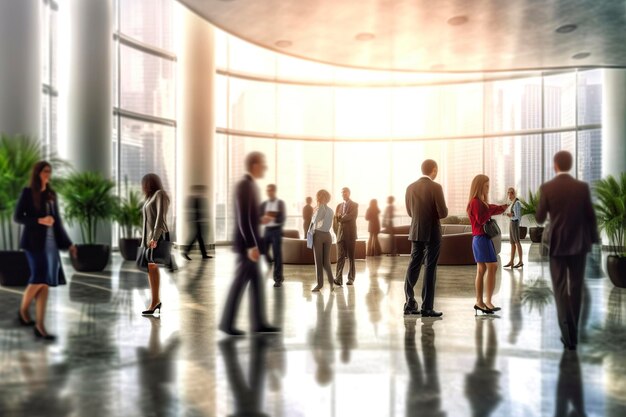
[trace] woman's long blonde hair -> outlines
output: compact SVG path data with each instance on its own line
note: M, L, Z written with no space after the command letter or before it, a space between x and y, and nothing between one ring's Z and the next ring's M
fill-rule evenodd
M470 192L466 211L469 213L470 203L474 198L478 198L483 204L487 204L487 196L482 194L482 191L484 187L485 183L489 182L489 177L482 174L480 174L475 176L471 184L470 188Z
M331 196L329 192L326 190L322 189L317 192L316 197L319 207L319 204L327 204L330 202Z

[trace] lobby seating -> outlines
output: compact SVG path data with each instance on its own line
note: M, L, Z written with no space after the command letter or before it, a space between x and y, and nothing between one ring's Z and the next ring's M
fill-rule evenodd
M296 264L300 265L309 264L314 264L314 257L312 249L307 248L305 239L300 239L299 231L287 229L283 231L282 254L283 264ZM355 250L355 259L366 259L366 242L363 240L357 240ZM331 263L337 263L337 246L334 242L331 249Z

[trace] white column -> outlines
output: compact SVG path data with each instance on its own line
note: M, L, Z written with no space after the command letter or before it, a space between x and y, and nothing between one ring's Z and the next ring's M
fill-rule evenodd
M626 171L626 70L622 69L604 69L603 74L602 123L602 176L605 177L609 175L617 176Z
M65 110L67 127L63 157L67 159L76 171L86 171L101 172L106 178L111 178L112 118L112 53L113 9L111 0L70 0L66 3L68 8L69 35L67 48L69 57L63 68L67 70L67 106ZM111 243L111 223L106 223L98 232L99 243Z
M211 25L194 13L179 4L176 15L176 27L180 29L176 49L178 62L177 67L177 183L178 202L176 225L176 239L178 244L186 245L190 235L189 224L187 220L186 197L193 185L205 185L207 192L208 203L209 234L205 238L208 245L214 243L214 185L213 181L215 128L214 105L214 76L215 72L214 51L214 31Z
M10 135L23 134L38 138L40 133L42 82L41 84L40 15L41 0L0 0L0 133L5 133Z

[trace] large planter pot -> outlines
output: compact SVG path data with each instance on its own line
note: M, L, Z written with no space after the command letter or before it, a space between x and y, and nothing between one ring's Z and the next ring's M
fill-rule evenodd
M626 288L626 257L621 257L613 255L609 255L607 258L607 270L609 277L615 286L621 288Z
M527 235L528 229L528 228L524 226L520 226L519 230L520 234L520 239L525 239Z
M26 254L22 251L0 251L0 284L3 286L26 286L30 275L30 270L26 256Z
M122 256L125 260L132 260L132 261L136 260L137 256L138 249L141 243L141 239L137 238L120 238L118 241L120 252Z
M75 271L82 272L97 272L101 271L105 268L109 261L111 249L109 245L97 244L88 245L87 243L82 245L77 245L77 253L76 257L70 257Z
M530 238L533 243L541 243L542 239L542 236L544 229L543 227L531 227L529 230L529 234Z

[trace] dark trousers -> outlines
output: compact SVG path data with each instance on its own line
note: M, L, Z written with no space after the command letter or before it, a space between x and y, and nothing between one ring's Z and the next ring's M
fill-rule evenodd
M202 227L201 225L197 223L196 226L195 231L196 229L195 234L190 242L187 246L187 248L185 252L187 254L189 253L193 244L197 241L201 252L203 257L207 257L207 253L204 241L202 235Z
M426 258L425 267L425 274L422 292L422 309L427 310L433 309L436 279L436 271L441 242L441 238L437 237L429 242L413 241L412 246L411 259L407 271L405 279L405 295L407 306L417 307L417 303L415 299L414 288L418 280L422 265Z
M264 311L264 297L263 282L258 263L252 261L247 257L247 253L239 253L237 256L235 277L228 294L219 328L226 329L232 329L236 321L237 314L243 293L249 282L250 288L249 294L250 298L249 306L251 326L256 329L266 326L266 321Z
M343 270L346 258L350 259L349 260L349 266L348 281L354 281L355 277L355 258L354 260L356 241L354 240L342 240L337 242L338 252L338 258L336 268L336 281L341 285L343 281Z
M570 256L552 256L550 259L550 268L556 305L559 325L564 342L571 346L577 345L578 339L578 325L581 312L582 296L586 258L585 254Z
M265 229L264 236L265 254L269 263L273 260L273 276L275 282L281 282L284 280L283 275L282 250L282 227L269 227ZM271 258L269 252L270 247L272 252Z

